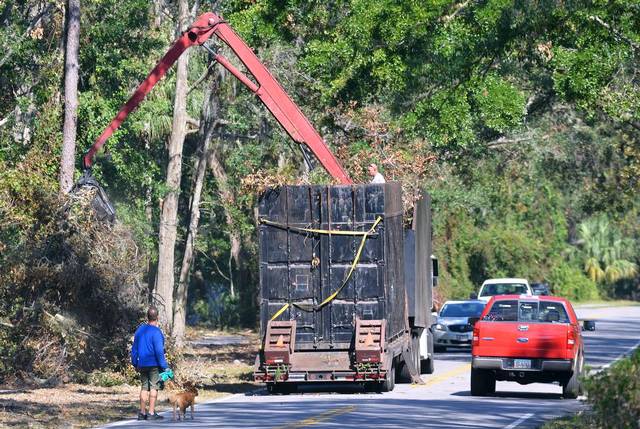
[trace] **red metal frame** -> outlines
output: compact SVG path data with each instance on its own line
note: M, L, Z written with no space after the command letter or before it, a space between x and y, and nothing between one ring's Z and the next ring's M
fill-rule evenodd
M231 48L253 77L257 84L237 69L222 55L216 53L215 60L242 82L249 90L256 94L292 139L298 143L307 145L330 175L342 184L349 184L353 182L310 122L254 53L224 20L216 14L210 12L199 16L190 28L182 34L141 84L92 146L83 158L84 168L90 168L96 153L130 113L134 110L180 56L189 48L195 45L201 45L214 35Z

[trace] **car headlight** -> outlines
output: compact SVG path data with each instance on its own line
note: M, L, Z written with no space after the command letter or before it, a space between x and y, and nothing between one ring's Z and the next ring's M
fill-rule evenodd
M441 331L445 331L447 330L445 325L438 323L434 325L433 324L433 329L436 330Z

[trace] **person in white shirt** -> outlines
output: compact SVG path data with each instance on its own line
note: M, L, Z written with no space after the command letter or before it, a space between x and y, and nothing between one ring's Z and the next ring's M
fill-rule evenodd
M377 164L373 163L369 165L368 170L369 174L372 178L372 179L370 183L385 183L386 181L384 177L378 170Z

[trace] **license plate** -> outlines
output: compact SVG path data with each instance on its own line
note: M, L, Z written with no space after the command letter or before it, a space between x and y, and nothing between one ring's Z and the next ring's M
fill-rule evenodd
M467 335L458 335L456 336L458 341L464 341L469 339Z
M531 369L531 360L527 359L514 359L513 365L514 369Z

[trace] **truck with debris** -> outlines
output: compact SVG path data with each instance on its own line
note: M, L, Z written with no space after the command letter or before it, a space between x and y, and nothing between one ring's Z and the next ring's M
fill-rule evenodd
M295 391L300 384L349 382L362 384L367 390L387 392L393 390L397 376L404 381L420 382L420 368L433 372L433 343L430 332L433 277L432 266L430 198L424 193L414 209L414 228L405 229L401 186L397 181L384 184L289 186L268 190L260 199L259 208L260 289L262 349L257 357L254 375L256 380L266 382L269 391L283 393ZM427 353L421 366L420 337L427 345Z

